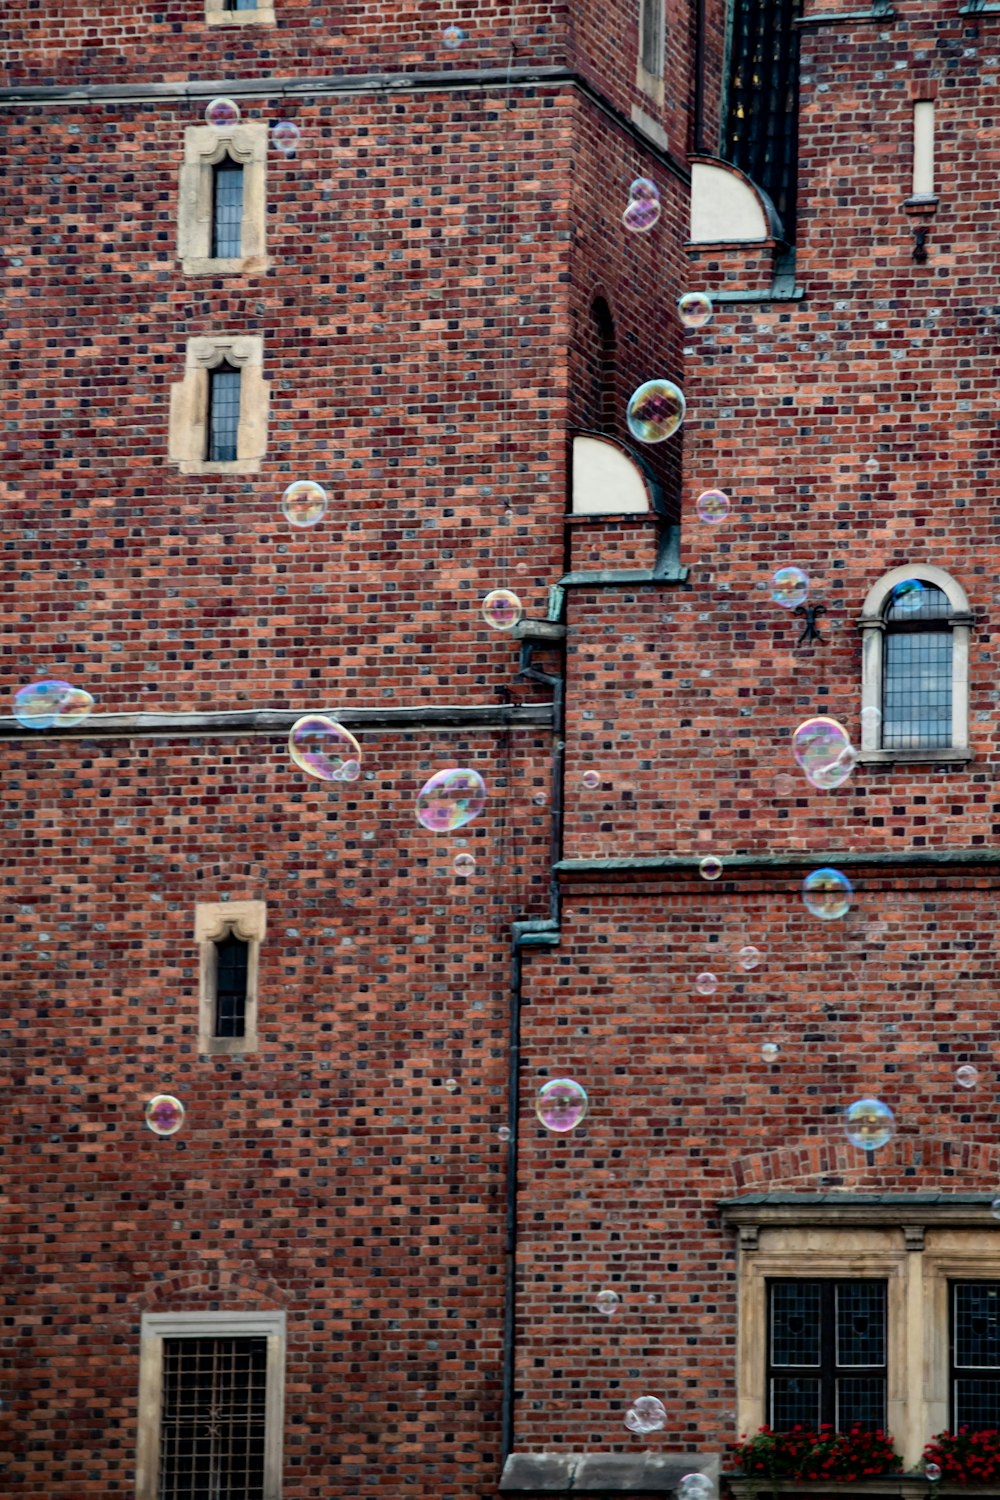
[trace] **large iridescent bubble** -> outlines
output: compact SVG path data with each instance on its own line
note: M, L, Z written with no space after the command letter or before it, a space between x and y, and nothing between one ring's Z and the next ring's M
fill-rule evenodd
M236 102L227 97L217 97L212 99L206 107L205 118L208 124L216 128L232 128L239 123L241 116L240 109Z
M851 883L843 873L830 867L824 867L811 872L804 880L802 890L804 904L812 915L824 920L836 920L844 917L850 908L853 891Z
M417 797L416 816L421 825L434 832L452 831L470 822L482 812L486 801L486 788L482 777L475 770L468 768L450 768L436 773L422 787Z
M679 428L684 420L686 405L683 393L675 383L665 378L649 380L638 387L630 398L626 413L627 424L632 435L640 441L650 444L661 442L673 435Z
M185 1117L185 1107L174 1095L158 1094L150 1098L145 1105L145 1121L148 1128L157 1136L168 1137L176 1133L182 1128Z
M678 315L682 324L689 329L699 329L705 326L711 321L713 314L713 306L711 296L704 291L684 293L678 300Z
M589 1106L588 1096L582 1084L572 1079L562 1078L548 1081L537 1090L535 1109L538 1120L547 1130L557 1133L567 1133L576 1128L586 1116Z
M803 569L794 565L788 565L776 570L771 581L771 591L774 602L786 608L793 609L804 603L809 594L810 584L808 576Z
M513 629L523 616L523 605L518 595L508 588L500 587L490 591L483 599L481 608L484 620L494 630L505 631Z
M361 769L361 748L355 737L341 725L325 715L311 714L298 719L290 731L288 746L291 759L306 773L320 780L346 782L357 780Z
M13 706L14 716L22 726L29 729L66 728L73 727L85 720L94 706L94 699L89 693L62 680L50 679L28 685L16 693Z
M846 729L835 719L824 716L816 716L802 722L792 735L792 747L794 758L814 787L825 790L834 789L846 781L855 767L857 757Z
M309 528L319 523L325 513L328 502L327 491L315 481L306 479L299 479L290 484L283 493L281 504L284 515L291 524L299 528Z
M853 1101L844 1112L844 1129L849 1141L858 1148L866 1150L880 1149L892 1139L896 1129L894 1114L890 1107L877 1098L867 1097Z

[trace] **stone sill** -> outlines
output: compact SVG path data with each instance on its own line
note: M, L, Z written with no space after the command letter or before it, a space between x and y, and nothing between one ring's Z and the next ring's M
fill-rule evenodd
M775 1500L779 1497L787 1497L791 1500L926 1500L931 1491L931 1483L924 1475L905 1474L876 1477L853 1481L812 1481L784 1479L773 1482L761 1476L747 1477L723 1476L733 1500ZM996 1487L988 1488L940 1485L936 1493L942 1497L996 1497Z
M857 754L857 762L861 764L910 764L944 765L949 764L959 765L971 763L976 757L971 749L947 749L942 747L936 750L932 748L916 749L862 750Z

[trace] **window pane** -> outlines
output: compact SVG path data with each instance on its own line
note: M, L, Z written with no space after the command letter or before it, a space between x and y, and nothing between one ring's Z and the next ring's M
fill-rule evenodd
M1000 1369L1000 1283L959 1283L954 1286L955 1302L955 1365L962 1368Z
M771 1286L771 1365L776 1366L818 1366L820 1362L820 1311L821 1285L815 1282L779 1282Z
M226 0L225 9L231 11L246 11L255 10L257 6L256 0Z
M213 168L213 236L212 255L217 258L234 258L241 256L241 230L243 210L243 168L230 160L223 160Z
M852 1282L838 1285L836 1289L837 1318L836 1325L837 1348L836 1361L838 1367L865 1366L883 1366L886 1361L886 1295L884 1283L874 1282Z
M886 622L908 622L947 618L951 615L951 606L946 594L934 585L922 583L918 580L908 586L897 584L890 596L890 602L883 612Z
M224 363L209 373L209 443L208 460L221 462L236 460L240 404L240 372Z
M956 1431L964 1427L976 1431L1000 1428L1000 1381L980 1378L959 1378L955 1380L954 1397L954 1413L953 1426Z
M815 1428L820 1425L820 1383L819 1378L775 1377L771 1379L770 1424L776 1431L787 1431L797 1426Z
M837 1396L835 1425L838 1431L849 1431L856 1427L872 1431L886 1428L886 1384L883 1376L849 1376L837 1379Z
M249 943L230 935L216 944L216 986L215 1035L221 1037L243 1037L245 1033Z
M218 1339L164 1339L159 1500L263 1500L267 1340L242 1338Z
M950 746L952 705L952 637L950 631L903 633L888 631L885 637L883 744L884 748L915 748Z

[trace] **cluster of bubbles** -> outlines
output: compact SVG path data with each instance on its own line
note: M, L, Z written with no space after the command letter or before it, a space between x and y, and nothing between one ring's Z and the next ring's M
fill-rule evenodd
M837 720L824 716L815 716L802 722L792 735L792 749L794 758L811 785L820 790L833 790L843 784L855 769L857 756L847 731Z
M486 788L482 777L474 769L453 767L437 772L425 782L417 797L416 816L421 825L432 832L449 832L466 825L482 812L486 802Z
M288 743L289 753L293 762L309 775L324 781L349 782L357 780L361 773L361 749L357 740L348 730L331 718L320 714L309 714L298 719L290 731Z
M158 1094L151 1097L145 1105L145 1123L151 1132L160 1137L168 1137L177 1133L183 1127L185 1116L185 1109L180 1100L170 1094Z
M83 722L94 708L94 699L89 693L62 680L48 679L25 686L15 693L13 708L14 717L23 728L41 730L53 727L70 728Z
M566 1133L575 1129L586 1117L589 1107L589 1100L583 1085L573 1079L562 1078L548 1081L538 1089L535 1102L536 1116L543 1127L554 1133Z
M630 186L628 204L622 215L622 221L625 228L634 233L647 232L656 226L661 214L660 192L655 183L649 179L641 177L634 180Z
M729 497L721 489L709 489L700 494L696 503L696 509L700 520L707 524L715 525L725 520L730 513L731 505Z
M316 480L300 479L292 482L285 490L280 503L283 513L290 524L298 528L309 528L318 524L325 514L328 503L327 491Z
M211 99L205 110L205 120L211 126L217 129L232 129L240 123L241 113L239 105L232 98L222 96ZM271 131L271 142L275 149L289 159L294 158L301 139L301 129L294 121L282 120L275 123Z
M658 1398L649 1395L637 1398L626 1414L624 1420L625 1426L631 1431L640 1435L646 1435L662 1429L666 1424L667 1416L665 1407Z
M690 329L701 329L711 321L713 314L713 306L711 296L705 292L687 292L678 299L678 316L684 327Z
M844 1112L844 1131L851 1144L865 1151L877 1150L888 1144L895 1134L896 1125L892 1109L881 1100L871 1097L865 1097L853 1101Z
M518 595L510 589L501 587L492 590L484 598L481 606L483 618L490 628L501 631L513 630L523 616L523 605Z
M666 440L678 430L684 420L686 405L683 392L672 380L657 377L639 386L630 397L626 411L626 421L632 436L643 443L652 444Z
M850 909L853 890L851 883L843 873L831 867L824 867L809 873L803 882L802 891L804 904L811 914L823 920L837 920L843 918Z

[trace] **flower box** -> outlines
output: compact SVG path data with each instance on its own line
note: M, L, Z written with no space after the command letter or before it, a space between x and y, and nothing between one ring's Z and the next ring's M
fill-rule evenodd
M973 1500L997 1500L998 1490L996 1486L978 1487L949 1485L946 1481L933 1486L925 1475L902 1475L872 1476L851 1481L821 1481L786 1478L773 1481L763 1476L724 1476L724 1483L732 1500L784 1500L927 1500L932 1494L935 1500L958 1500L961 1496Z

